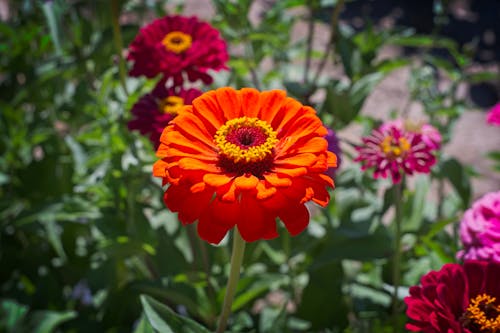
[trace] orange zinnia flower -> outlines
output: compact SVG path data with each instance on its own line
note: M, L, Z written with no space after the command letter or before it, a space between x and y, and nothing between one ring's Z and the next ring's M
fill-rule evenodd
M328 204L329 194L326 188L334 186L332 179L325 174L327 168L336 166L336 156L327 150L328 143L324 137L327 131L313 109L287 97L285 91L275 90L262 92L249 88L238 90L226 87L205 93L183 108L162 133L157 155L161 159L154 164L153 175L163 178L163 184L169 184L164 196L164 201L170 210L178 213L179 220L185 225L198 221L197 229L201 238L211 243L219 243L230 229L236 225L244 241L250 242L261 239L271 239L277 237L276 218L279 217L292 236L300 233L308 225L309 215L305 202L312 201L324 207Z

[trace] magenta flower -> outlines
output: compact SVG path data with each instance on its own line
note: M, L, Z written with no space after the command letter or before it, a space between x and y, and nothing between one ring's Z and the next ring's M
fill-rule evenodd
M488 193L474 203L464 214L460 224L460 238L463 245L464 249L457 253L457 257L464 260L473 259L493 261L500 262L500 191Z
M493 106L487 114L486 120L487 122L488 123L495 126L500 126L500 103L498 103L494 106Z
M374 175L375 178L386 178L390 175L392 179L393 183L400 183L403 174L411 175L414 173L429 173L432 166L436 163L436 159L433 153L440 145L440 134L436 131L429 131L432 126L426 128L425 135L422 131L423 125L414 130L409 130L399 122L389 122L374 130L371 135L362 138L363 145L355 148L360 155L354 160L362 163L362 170L366 170L371 168L375 168Z
M127 59L134 62L130 72L130 76L137 76L144 75L149 78L162 74L166 79L172 77L176 85L180 85L183 80L183 74L186 74L188 79L193 82L200 79L207 84L212 83L212 78L206 72L210 69L216 71L227 68L226 64L228 57L226 42L222 39L218 31L207 23L200 21L195 17L185 17L177 16L168 16L155 20L141 29L139 33L130 45Z
M432 333L495 333L500 332L500 263L477 261L466 261L463 266L456 264L446 264L438 271L432 271L421 278L421 286L414 286L410 288L408 297L404 300L407 306L406 314L412 320L405 325L407 330L415 332Z
M134 117L128 124L129 130L137 130L143 135L148 136L156 148L158 147L160 138L163 130L176 115L179 110L185 105L190 105L194 99L202 94L202 91L192 88L187 90L181 87L172 87L168 89L165 86L165 81L161 80L151 93L142 96L134 105L131 111Z
M328 151L333 152L337 157L337 163L336 167L332 167L327 170L327 175L334 179L336 172L340 167L342 159L342 154L339 141L337 136L335 132L331 129L327 127L327 134L325 138L327 140L328 144Z
M414 122L410 120L397 119L386 122L380 127L385 130L387 128L392 126L396 127L402 131L407 131L416 133L420 133L422 136L422 141L427 145L433 149L439 149L441 145L442 139L441 135L437 129L431 125L423 122Z

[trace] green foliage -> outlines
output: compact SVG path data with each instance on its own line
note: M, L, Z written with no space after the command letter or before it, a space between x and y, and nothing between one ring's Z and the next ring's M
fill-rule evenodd
M122 86L113 36L111 3L104 1L8 1L11 16L0 22L0 255L2 262L0 277L0 332L208 332L214 330L223 300L230 256L226 242L214 247L198 239L195 226L181 226L176 215L164 208L162 184L150 174L156 158L150 140L126 128L133 104L156 85L154 80L127 78ZM359 31L328 21L334 8L345 2L292 0L265 2L266 8L257 21L249 19L254 1L213 0L215 14L211 23L220 30L230 47L229 74L216 76L214 86L285 88L290 95L315 108L325 124L340 132L349 126L363 126L366 132L380 122L361 113L362 107L379 83L394 70L407 66L411 72L408 88L412 101L418 103L448 143L453 137L453 126L470 105L457 93L461 83L496 79L492 72L468 73L472 58L452 41L438 36L415 35L411 30L381 30L369 24ZM396 191L388 182L375 180L351 160L352 143L342 139L344 163L335 176L336 185L330 205L320 212L312 207L310 228L293 238L281 227L280 238L248 244L242 276L232 306L230 332L280 333L315 332L391 332L389 313L394 282L390 273L393 266L394 243L393 216ZM453 260L458 247L456 224L473 199L471 179L475 172L454 158L440 155L432 174L406 181L401 201L403 218L402 285L400 297L427 272ZM120 1L124 47L128 45L144 22L164 14L164 2L144 1ZM307 37L295 41L291 33L299 20L327 23L338 34L322 49L308 49ZM381 60L381 50L388 45L418 48L423 64L407 58ZM345 75L329 74L320 67L322 62L341 70ZM429 49L446 49L452 60L431 55ZM491 152L494 170L500 170L500 153ZM176 0L169 10L183 14L183 3ZM452 83L444 88L437 83L444 76ZM430 199L434 187L438 188L437 199ZM445 184L451 185L452 190L444 194Z

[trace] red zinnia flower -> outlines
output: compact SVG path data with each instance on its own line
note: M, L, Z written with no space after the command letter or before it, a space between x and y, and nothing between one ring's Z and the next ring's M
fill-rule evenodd
M244 240L249 242L261 239L271 239L277 237L276 220L278 216L292 235L299 234L309 223L309 213L304 204L310 200L325 207L330 199L326 187L333 187L333 180L324 174L327 169L336 165L336 156L327 150L326 130L312 108L303 105L291 98L287 97L285 92L277 90L262 92L247 87L237 91L231 88L222 88L206 93L194 100L191 106L186 106L163 132L157 154L162 159L155 163L153 172L155 176L162 177L164 184L169 184L164 197L165 202L169 209L178 213L179 220L185 225L198 220L197 228L200 237L211 243L219 243L228 231L236 225Z
M435 165L436 159L432 152L439 147L440 141L433 135L424 134L420 131L404 128L397 123L387 123L374 130L370 136L362 138L364 145L356 148L360 155L354 160L362 162L362 171L371 168L375 168L374 175L375 178L387 178L389 173L394 183L400 183L403 173L411 175L415 172L424 173L429 173L431 166Z
M405 326L410 331L429 333L500 333L500 263L476 261L466 261L463 266L456 264L445 264L440 271L433 271L422 277L420 286L414 286L410 288L410 296L405 298L407 309L406 313L412 321Z
M153 90L151 93L142 96L137 103L134 104L131 111L134 117L128 124L129 130L139 130L142 135L147 135L155 146L158 147L161 134L170 121L175 117L180 109L185 105L191 104L192 100L201 95L202 91L192 88L187 90L179 87L166 88L163 79Z
M135 76L145 75L150 78L162 73L165 78L173 77L177 86L183 81L182 73L186 73L190 81L202 80L207 84L212 82L212 78L206 73L208 69L216 70L227 69L226 64L228 57L226 43L221 37L218 31L205 22L200 21L195 17L167 16L156 20L142 28L130 45L127 59L134 62L130 75Z

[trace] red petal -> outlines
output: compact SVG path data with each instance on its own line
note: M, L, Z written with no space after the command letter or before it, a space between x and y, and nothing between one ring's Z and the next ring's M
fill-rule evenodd
M297 205L292 205L285 209L280 212L279 215L280 218L289 232L293 236L297 235L304 230L307 226L309 222L309 213L306 207L302 204L295 204Z

